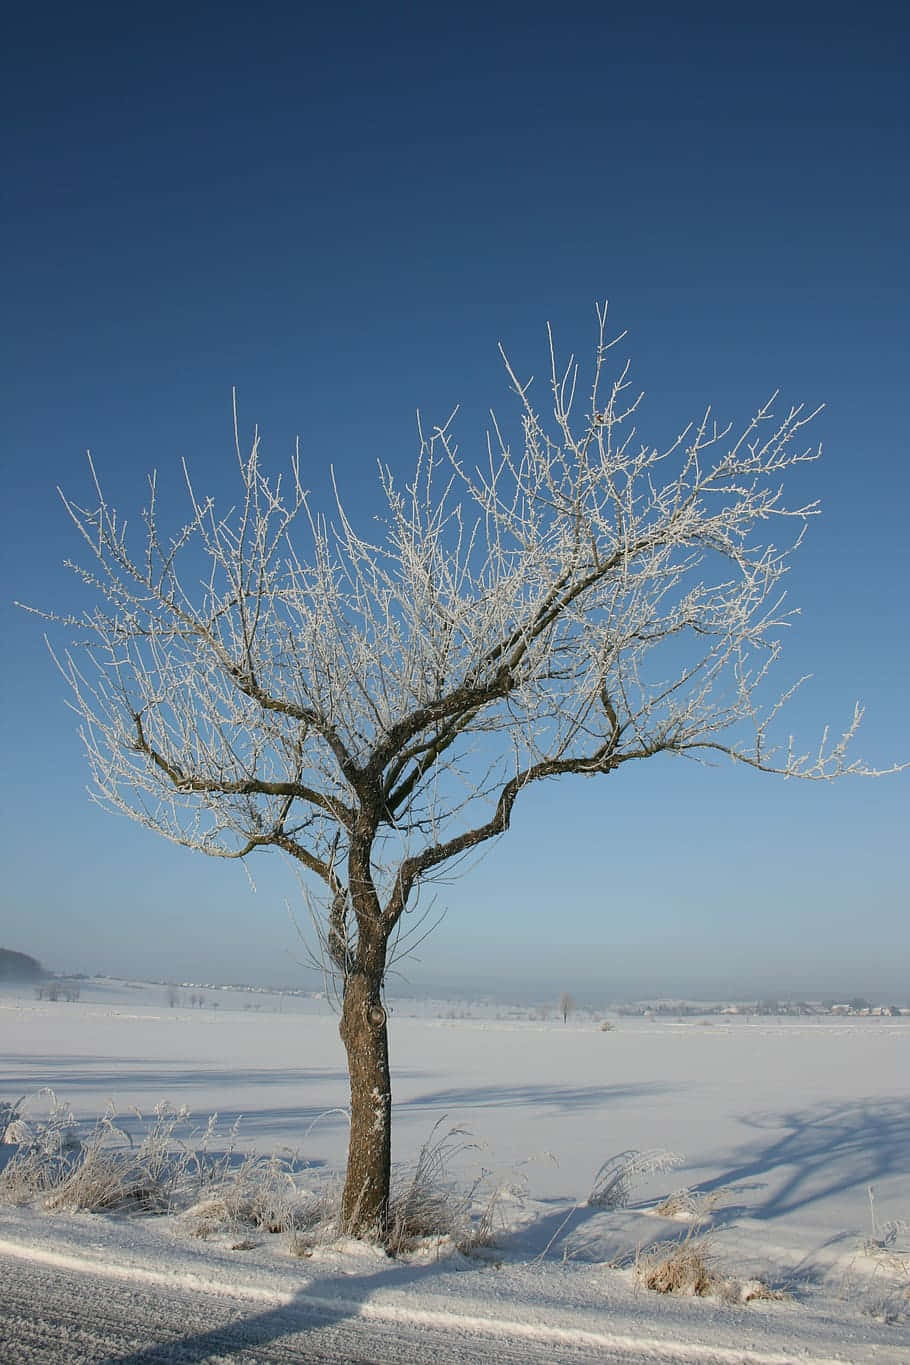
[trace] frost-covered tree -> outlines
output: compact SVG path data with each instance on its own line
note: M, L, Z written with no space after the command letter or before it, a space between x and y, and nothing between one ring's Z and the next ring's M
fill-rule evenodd
M384 983L391 952L423 886L508 829L516 802L534 784L570 775L618 779L625 765L672 755L729 758L763 771L816 780L867 770L846 756L860 710L841 738L807 754L773 744L771 731L784 697L767 695L766 676L779 654L782 578L815 505L787 507L780 487L787 470L817 455L802 443L811 412L765 403L741 429L717 423L709 410L662 450L640 438L625 363L611 377L603 309L590 384L582 397L578 367L558 364L550 342L550 382L541 407L504 357L523 426L514 444L495 420L480 461L458 454L450 422L420 435L416 469L403 485L380 463L381 528L370 537L350 520L340 495L327 516L312 508L296 455L285 481L263 471L258 433L247 455L237 441L240 497L225 513L197 492L185 467L188 519L172 533L165 529L153 475L138 539L105 499L98 479L88 506L63 498L89 558L77 571L94 600L82 616L56 618L72 628L75 647L57 656L74 698L98 802L181 844L220 858L245 859L274 848L296 862L322 900L321 944L341 986L341 1030L350 1072L351 1128L342 1219L353 1235L383 1234L390 1189L391 1097ZM614 800L612 785L591 800Z

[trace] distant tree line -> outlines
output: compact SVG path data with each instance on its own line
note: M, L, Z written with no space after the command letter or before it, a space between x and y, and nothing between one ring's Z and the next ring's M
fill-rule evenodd
M166 998L168 1004L171 1008L178 1007L188 1004L191 1008L203 1008L206 1003L206 997L202 992L194 993L187 997L183 997L177 985L169 984L167 988ZM212 1008L218 1008L218 1002L212 1002Z
M80 1000L81 988L78 981L64 981L52 979L35 985L35 994L38 999L46 999L53 1001L61 1000L72 1003Z
M27 954L4 948L0 948L0 982L33 982L43 979L46 974L39 961Z

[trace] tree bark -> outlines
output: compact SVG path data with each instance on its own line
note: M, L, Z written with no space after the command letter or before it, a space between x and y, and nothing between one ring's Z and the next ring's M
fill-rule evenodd
M391 1166L391 1092L386 1011L381 1001L382 974L355 970L346 981L340 1031L347 1055L351 1102L351 1122L346 1180L342 1200L342 1225L346 1234L357 1237L384 1237L387 1225Z

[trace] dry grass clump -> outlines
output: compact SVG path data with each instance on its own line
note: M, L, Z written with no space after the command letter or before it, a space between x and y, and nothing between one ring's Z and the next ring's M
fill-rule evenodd
M254 1155L247 1157L237 1169L222 1172L217 1179L208 1181L202 1198L197 1201L183 1214L191 1235L205 1239L217 1234L240 1235L249 1230L268 1234L295 1233L312 1225L320 1216L320 1209L313 1197L298 1189L291 1162L274 1155L267 1158Z
M867 1190L870 1208L871 1235L862 1242L863 1254L872 1260L876 1277L884 1283L880 1293L871 1300L865 1311L878 1320L892 1324L903 1322L910 1316L910 1221L896 1218L880 1223L876 1213L876 1200L874 1186L868 1185Z
M631 1149L613 1156L603 1163L596 1174L588 1201L589 1206L604 1209L615 1209L626 1206L636 1182L648 1176L678 1167L685 1160L681 1155L662 1149L654 1149L644 1152Z
M38 1093L50 1099L47 1117L26 1119L19 1103L14 1120L6 1126L4 1137L18 1149L0 1172L0 1202L21 1204L43 1199L46 1208L55 1210L118 1211L128 1209L158 1212L167 1210L176 1190L186 1178L189 1159L186 1153L175 1158L171 1150L174 1127L187 1116L167 1104L158 1105L138 1146L116 1122L112 1105L83 1140L79 1136L70 1110L49 1090Z
M495 1246L497 1238L497 1214L502 1190L496 1184L489 1189L479 1214L473 1212L479 1191L486 1186L489 1177L484 1172L470 1185L459 1184L449 1174L453 1161L475 1147L464 1130L455 1127L441 1132L445 1119L438 1120L413 1162L394 1171L386 1232L378 1240L389 1255L395 1257L435 1249L436 1255L453 1249L467 1255ZM291 1231L288 1250L294 1256L309 1257L318 1245L329 1243L341 1235L340 1207L341 1188L326 1187L320 1199L311 1201Z
M193 1235L205 1238L220 1233L240 1234L244 1229L288 1234L288 1252L297 1257L310 1257L318 1246L330 1245L341 1237L341 1183L326 1183L318 1194L299 1192L290 1169L274 1158L267 1162L252 1160L210 1189L186 1214ZM465 1252L494 1243L495 1192L478 1219L471 1219L471 1206L480 1181L465 1189L448 1176L450 1163L474 1144L460 1140L468 1135L456 1127L440 1134L441 1119L411 1164L394 1171L386 1233L378 1240L391 1257L409 1254L430 1243L445 1243Z
M876 1321L889 1326L903 1325L910 1322L910 1284L887 1287L867 1301L862 1310L865 1314Z
M0 1203L24 1204L59 1190L85 1160L87 1154L86 1147L77 1136L71 1111L60 1101L52 1090L45 1088L30 1099L48 1100L48 1112L45 1118L26 1118L25 1111L28 1101L23 1097L13 1104L3 1104L3 1142L16 1149L0 1171Z
M15 1149L0 1171L0 1202L24 1204L41 1200L48 1210L151 1213L181 1212L192 1235L206 1238L219 1233L234 1236L236 1249L253 1244L250 1233L298 1233L327 1218L327 1206L297 1188L294 1160L253 1154L241 1159L235 1152L238 1122L224 1138L217 1133L217 1115L183 1139L177 1134L190 1117L188 1111L162 1102L146 1120L136 1109L132 1112L146 1127L137 1141L115 1121L113 1105L82 1139L78 1134L71 1111L48 1089L38 1094L49 1101L47 1114L27 1118L22 1101L0 1107L3 1140Z
M477 1146L465 1140L470 1134L457 1127L440 1133L444 1118L437 1121L411 1167L404 1167L394 1182L390 1201L388 1229L384 1242L387 1251L394 1256L408 1253L429 1242L435 1242L438 1249L445 1241L462 1254L471 1255L497 1244L497 1218L502 1190L498 1184L488 1185L489 1173L482 1173L469 1185L460 1185L449 1176L449 1169L454 1160ZM479 1214L472 1216L472 1210L482 1189L485 1201Z
M686 1239L680 1243L660 1244L636 1257L635 1269L637 1277L647 1288L659 1293L707 1296L718 1292L724 1282L713 1267L714 1256L708 1250L705 1242Z
M721 1273L716 1266L716 1257L706 1238L696 1239L689 1235L680 1241L654 1245L646 1251L637 1253L634 1267L637 1278L647 1288L658 1293L702 1297L716 1297L730 1303L745 1303L759 1301L781 1301L787 1296L758 1279L740 1280Z
M876 1197L874 1187L870 1184L867 1188L870 1210L871 1236L864 1241L863 1248L866 1254L874 1257L897 1258L905 1269L910 1267L910 1220L902 1219L892 1219L880 1224L876 1212Z
M289 1232L287 1247L288 1252L292 1257L303 1258L312 1256L317 1247L330 1245L341 1237L339 1217L341 1201L340 1193L330 1201L326 1200L313 1201L312 1216L308 1219L301 1219Z
M51 1210L114 1212L180 1213L183 1227L195 1237L229 1236L234 1250L256 1245L257 1234L288 1234L291 1254L309 1256L317 1244L335 1241L340 1235L340 1187L327 1183L319 1195L299 1189L293 1159L235 1154L237 1123L215 1153L217 1115L185 1139L175 1130L189 1118L188 1110L160 1104L148 1120L133 1110L147 1128L136 1140L117 1121L113 1105L84 1137L79 1137L71 1111L48 1090L49 1107L43 1117L26 1117L23 1101L2 1105L0 1133L13 1152L0 1172L0 1203L30 1203L40 1200ZM460 1187L448 1175L451 1162L473 1146L459 1128L442 1131L438 1121L413 1164L396 1171L383 1245L390 1255L406 1254L434 1241L468 1253L494 1244L498 1191L494 1189L480 1215L471 1217L475 1198L486 1177L481 1175L470 1187Z
M474 1147L473 1143L461 1140L468 1136L463 1129L453 1128L440 1133L444 1118L438 1121L413 1162L394 1171L386 1232L376 1240L392 1258L432 1250L438 1255L454 1249L468 1256L497 1244L496 1221L501 1191L498 1186L491 1190L479 1215L471 1215L477 1195L487 1178L483 1174L469 1186L460 1185L448 1175L452 1160ZM330 1244L341 1236L341 1186L327 1187L320 1198L309 1205L307 1218L292 1230L288 1250L293 1256L310 1257L318 1246Z
M437 1122L419 1151L415 1163L399 1172L390 1199L386 1248L393 1256L412 1250L417 1243L429 1238L441 1239L449 1236L455 1241L468 1230L470 1209L474 1190L460 1190L449 1177L449 1168L453 1160L475 1145L464 1140L468 1135L464 1129L452 1128L443 1133L439 1131L445 1119Z
M730 1192L726 1186L705 1193L686 1188L675 1191L655 1206L655 1213L664 1218L673 1219L687 1219L696 1225L706 1222L710 1216L726 1199Z
M130 1210L149 1212L165 1212L168 1207L168 1191L166 1186L151 1179L141 1160L129 1153L107 1151L89 1142L76 1156L69 1171L47 1192L44 1202L48 1210L111 1212Z
M896 1219L880 1224L873 1220L872 1236L864 1240L863 1249L866 1254L874 1257L895 1260L905 1268L910 1268L910 1220Z
M5 1105L4 1141L17 1149L0 1171L0 1202L23 1204L42 1200L47 1209L98 1212L136 1211L160 1213L184 1207L204 1191L239 1186L231 1175L237 1124L230 1130L225 1146L215 1154L211 1149L216 1137L217 1114L210 1117L205 1128L191 1133L185 1141L177 1135L189 1118L189 1110L161 1102L147 1119L136 1109L131 1112L145 1127L137 1141L118 1123L113 1104L84 1137L80 1137L71 1110L48 1088L32 1098L48 1100L48 1113L37 1117L25 1115L26 1104ZM275 1178L258 1181L258 1193L247 1196L252 1205L259 1201L255 1217L264 1225L271 1217ZM247 1166L242 1185L255 1185Z
M762 1301L771 1301L782 1302L787 1300L788 1296L786 1292L768 1285L760 1279L755 1279L738 1283L734 1301L744 1303Z
M22 1096L16 1102L0 1102L0 1139L4 1144L39 1149L50 1155L56 1154L69 1147L78 1146L73 1115L67 1105L61 1102L51 1087L45 1087L28 1097ZM45 1118L26 1117L26 1110L33 1101L37 1102L46 1101L48 1111Z
M15 1144L18 1140L15 1134L22 1107L25 1101L24 1094L16 1101L9 1102L0 1100L0 1143L7 1144Z

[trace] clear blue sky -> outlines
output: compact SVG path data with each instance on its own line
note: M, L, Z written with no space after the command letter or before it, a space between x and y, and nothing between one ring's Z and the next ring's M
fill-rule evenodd
M522 371L542 372L545 321L581 353L593 340L593 299L606 296L647 397L641 428L664 432L713 402L719 414L742 418L773 389L828 406L817 427L827 453L809 481L825 504L793 571L790 596L805 612L788 640L781 681L815 672L789 723L807 742L848 717L855 696L869 705L859 751L875 764L908 758L907 429L908 17L898 6L733 8L727 6L473 5L407 5L47 8L8 20L2 99L3 197L3 837L0 944L37 953L53 967L288 980L297 974L283 900L295 887L278 864L257 863L255 897L240 871L179 850L89 804L75 725L34 621L12 609L13 598L66 610L77 593L61 562L76 546L53 489L86 490L83 450L91 447L112 499L135 514L152 466L176 489L177 461L186 455L200 484L230 496L230 386L238 385L244 430L259 422L270 462L282 463L300 432L310 486L320 493L332 461L356 511L369 512L377 456L405 471L414 457L414 408L440 420L459 401L462 450L481 440L486 409L510 410L495 344L501 338ZM555 992L595 978L614 994L649 960L730 982L764 971L811 985L840 971L862 991L909 980L907 776L819 789L727 769L651 763L615 782L566 784L537 792L518 809L511 834L464 880L442 890L448 917L409 974L417 981L454 971L502 980L554 976Z

